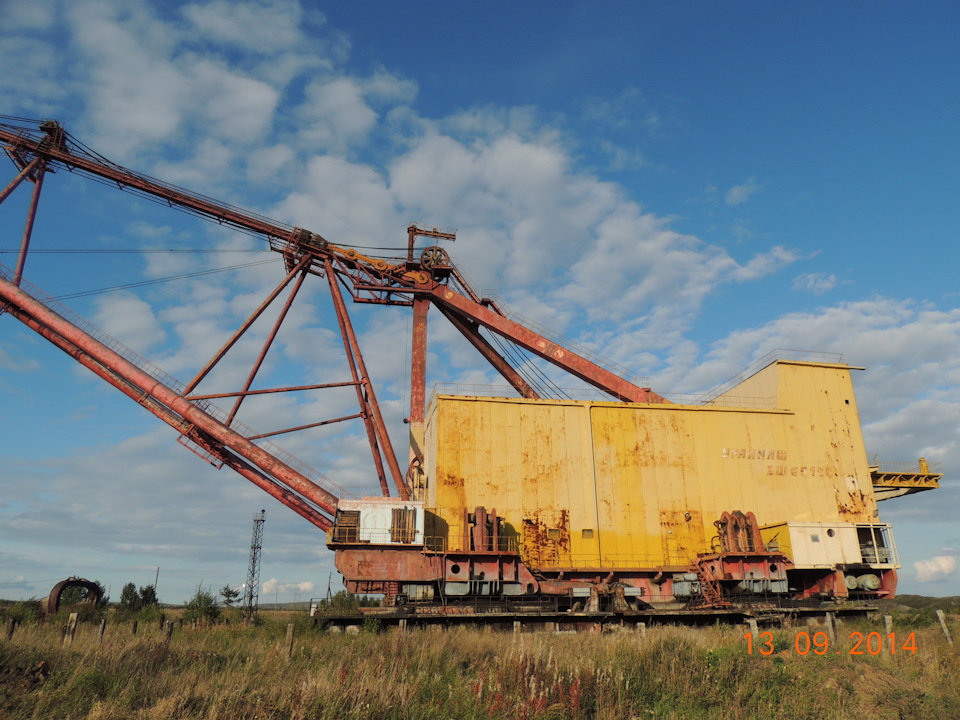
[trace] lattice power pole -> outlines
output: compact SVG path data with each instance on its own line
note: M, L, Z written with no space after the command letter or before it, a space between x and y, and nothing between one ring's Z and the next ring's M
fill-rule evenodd
M244 601L245 614L249 617L253 616L258 610L259 581L260 573L260 560L262 545L263 526L265 519L265 509L253 516L253 527L248 570L248 576L245 588Z

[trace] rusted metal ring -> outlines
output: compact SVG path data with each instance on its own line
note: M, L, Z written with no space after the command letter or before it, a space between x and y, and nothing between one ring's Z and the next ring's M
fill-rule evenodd
M67 588L74 587L78 587L85 588L88 592L82 604L95 605L101 598L100 589L96 583L83 578L71 577L56 584L49 595L41 604L41 608L46 615L55 615L59 608L61 595Z

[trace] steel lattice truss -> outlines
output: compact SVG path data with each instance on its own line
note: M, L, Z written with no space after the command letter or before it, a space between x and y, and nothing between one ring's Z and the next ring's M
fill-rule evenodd
M433 244L414 256L416 238L455 240L455 232L409 225L407 257L390 260L365 256L354 249L339 247L305 228L290 226L118 166L80 143L54 121L30 121L0 122L0 141L19 172L0 194L0 204L25 180L34 186L16 269L0 268L0 311L12 315L175 429L183 444L216 466L227 465L321 529L330 529L339 498L350 493L273 444L266 437L362 417L383 495L391 495L390 483L404 501L410 497L409 471L402 470L392 446L345 302L344 291L357 303L408 306L413 309L413 330L410 423L424 422L427 310L433 305L524 398L539 398L544 391L501 352L503 341L537 356L619 400L633 402L664 402L663 398L625 376L625 369L602 359L583 348L511 319L497 299L481 297L443 248ZM283 257L288 274L209 362L185 386L87 323L22 279L45 174L60 169L73 172L262 238ZM255 377L301 286L309 275L325 279L331 294L351 374L350 381L251 390ZM346 386L354 386L359 408L356 414L258 435L235 419L246 396ZM289 287L284 305L242 388L232 393L195 394L198 385L270 305ZM220 410L212 400L233 399L230 410ZM419 461L414 447L411 471Z

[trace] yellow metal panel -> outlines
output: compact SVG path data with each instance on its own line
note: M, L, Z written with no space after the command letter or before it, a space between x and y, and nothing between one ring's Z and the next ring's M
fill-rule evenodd
M547 404L505 400L440 397L432 404L427 434L435 459L427 464L435 513L448 528L451 547L463 536L463 510L483 506L504 518L503 535L521 540L525 555L537 567L597 566L599 561L595 502L590 459L590 437L585 426L586 410L580 404ZM428 429L434 425L440 428L432 437ZM593 538L584 537L583 529L593 531Z
M777 411L722 406L723 398L708 406L438 397L431 406L426 427L428 497L451 536L462 536L463 510L483 505L505 519L505 532L522 539L526 561L535 567L656 567L684 565L699 552L709 551L716 532L713 523L726 511L753 511L762 525L786 522L870 522L876 507L848 368L844 366L777 361L726 394L775 394Z

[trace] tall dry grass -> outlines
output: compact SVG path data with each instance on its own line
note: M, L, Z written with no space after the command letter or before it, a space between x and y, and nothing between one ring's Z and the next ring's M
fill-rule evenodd
M849 632L883 630L880 622L841 625L838 644L825 656L787 654L802 626L774 631L775 656L748 655L743 627L651 628L643 635L633 631L599 634L493 633L476 630L420 631L329 635L298 622L293 656L288 660L284 641L286 622L268 622L260 627L220 626L206 630L177 629L168 647L158 626L151 623L133 638L128 624L109 625L103 644L99 644L96 624L80 625L71 647L62 647L58 627L30 625L19 628L10 643L0 639L0 717L87 720L202 718L210 720L340 718L785 718L894 718L960 718L960 646L949 646L937 627L916 629L917 654L849 656ZM44 681L29 672L43 660L50 672Z

